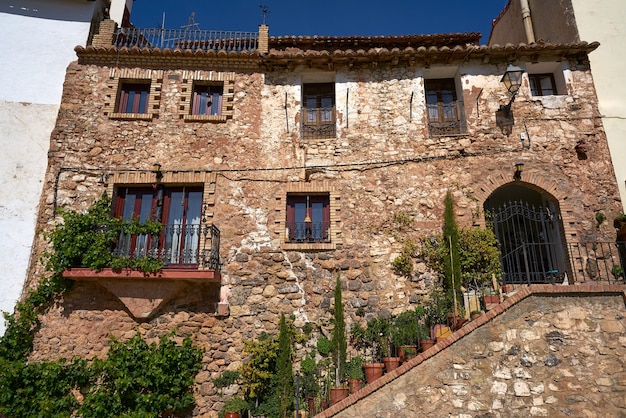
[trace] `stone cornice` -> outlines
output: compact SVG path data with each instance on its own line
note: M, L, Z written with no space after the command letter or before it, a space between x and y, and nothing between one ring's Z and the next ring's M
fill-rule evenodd
M401 65L420 65L427 68L433 64L458 65L474 60L486 64L500 64L513 61L525 61L529 62L575 60L587 61L587 55L601 45L597 42L589 43L585 42L566 44L539 43L514 45L510 44L489 46L472 44L445 46L403 46L407 42L389 43L391 37L384 37L382 41L389 46L372 47L368 49L347 47L332 49L333 44L340 38L330 38L331 47L326 49L303 49L285 44L283 49L277 49L277 41L270 42L270 51L266 54L261 54L257 51L196 51L177 49L142 48L77 46L75 50L81 64L169 68L199 68L257 70L261 67L271 71L275 67L291 68L295 65L318 66L331 69L339 65L374 65L382 64ZM374 38L367 38L369 44L373 45ZM314 38L306 42L321 40L323 38ZM297 45L304 46L303 41L297 41Z

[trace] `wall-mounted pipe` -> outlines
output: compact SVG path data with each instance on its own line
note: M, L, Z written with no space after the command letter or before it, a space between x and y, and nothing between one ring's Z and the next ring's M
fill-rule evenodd
M527 40L527 43L535 43L535 36L531 16L531 11L529 5L528 0L520 0L521 12L525 31Z
M346 89L346 129L349 128L349 110L348 106L349 102L349 89Z
M285 94L285 98L284 105L286 124L286 130L288 134L289 132L289 128L288 115L287 102L287 98L288 96L286 91Z

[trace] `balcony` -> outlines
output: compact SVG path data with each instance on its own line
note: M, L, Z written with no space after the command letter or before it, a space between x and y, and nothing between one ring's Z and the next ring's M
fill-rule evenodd
M440 103L427 104L428 118L428 123L429 131L431 136L443 136L465 134L467 133L466 119L465 116L463 102L459 101L455 101L448 103Z
M329 234L330 222L287 222L286 225L287 230L286 237L286 242L291 243L326 243L330 242Z
M121 234L113 253L116 257L137 258L148 257L161 260L165 268L196 268L220 271L219 252L220 230L213 225L187 224L189 225L164 225L159 236L143 234L139 235Z
M257 50L259 33L253 32L175 29L151 29L129 28L117 28L114 34L113 46L120 48L125 47L131 48L135 47L152 49L159 48L179 49L197 51L234 51L239 52Z
M63 276L70 280L86 282L96 282L114 294L125 306L133 318L143 320L148 319L175 296L194 283L215 287L218 294L221 280L219 251L220 241L220 231L216 226L192 224L187 226L175 225L164 225L159 235L137 234L121 234L113 251L113 256L134 259L144 258L161 260L162 268L155 272L146 272L135 269L119 269L105 268L98 271L83 267L74 267L64 271ZM220 311L223 307L216 303L217 315L223 315Z
M303 139L328 138L336 138L335 107L329 107L327 108L303 108L301 112L302 122L302 131L301 135Z

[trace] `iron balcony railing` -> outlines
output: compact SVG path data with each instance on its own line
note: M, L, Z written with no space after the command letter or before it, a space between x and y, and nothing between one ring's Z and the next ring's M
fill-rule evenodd
M114 35L113 46L119 47L160 48L210 51L252 51L258 48L258 33L254 32L223 31L203 30L171 29L118 28Z
M149 257L162 260L164 267L175 268L187 268L200 267L220 271L219 251L220 239L220 230L213 225L189 224L191 225L164 225L159 235L137 234L122 233L113 252L115 256L134 258L140 258Z
M568 244L568 251L571 267L571 272L575 282L602 281L612 283L624 283L624 273L626 269L626 242L590 242L588 243L572 243Z
M441 136L463 134L467 134L467 127L463 101L455 101L450 103L427 104L428 120L429 131L431 136Z
M294 243L305 243L303 242L320 243L329 242L329 232L330 222L289 222L286 224L288 241Z
M327 108L303 108L301 112L302 128L302 132L301 134L303 139L320 138L332 138L336 137L335 107L329 107Z
M588 243L567 243L567 249L566 260L559 262L560 257L556 257L550 252L557 247L554 243L524 243L501 258L503 274L502 284L570 284L594 281L599 281L613 283L623 283L626 266L626 242L590 242Z

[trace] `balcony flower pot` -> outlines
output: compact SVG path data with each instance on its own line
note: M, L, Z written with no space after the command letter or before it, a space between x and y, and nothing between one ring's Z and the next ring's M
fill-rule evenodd
M435 340L433 339L424 339L419 341L420 348L421 352L424 352L434 346L435 342Z
M398 354L400 358L403 363L413 358L417 355L417 345L405 345L398 347Z
M307 399L308 411L309 409L310 413L314 415L316 412L317 414L316 407L316 402L317 398L313 396L308 396Z
M350 389L350 393L354 393L360 389L363 381L365 377L363 367L364 359L360 356L355 356L346 362L346 376L348 380L348 386Z
M384 363L364 363L363 367L365 374L366 382L371 383L382 376L385 367Z
M382 360L385 367L385 371L388 373L394 370L400 366L401 362L401 361L400 357L384 357Z
M483 300L485 304L496 304L500 302L499 297L499 295L495 294L491 295L485 295L483 296Z
M466 321L466 320L459 315L454 313L450 313L449 315L448 313L448 323L450 327L453 331L455 331L461 328Z
M234 397L225 402L223 409L224 413L224 418L241 418L241 412L248 410L249 406L247 402L243 399L239 397Z
M333 405L339 402L349 396L350 392L350 389L346 387L340 387L336 388L331 388L330 391L330 404Z
M358 379L348 379L348 385L350 393L351 394L358 392L361 389L362 385L362 380Z

